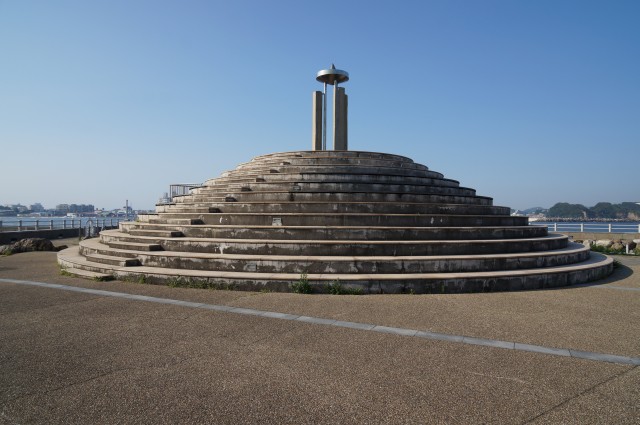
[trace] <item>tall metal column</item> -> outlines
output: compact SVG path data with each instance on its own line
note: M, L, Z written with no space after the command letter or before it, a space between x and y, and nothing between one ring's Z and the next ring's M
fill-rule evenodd
M327 127L326 123L327 119L326 107L327 103L327 84L333 85L333 139L334 149L339 150L347 150L347 116L346 111L347 105L343 87L339 89L338 84L349 80L349 74L345 71L336 69L333 63L330 69L322 70L317 73L316 80L324 84L323 105L324 112L323 114L322 143L322 149L326 151L327 147L326 141Z
M323 85L323 120L322 135L323 141L322 146L322 150L326 150L326 130L327 108L327 84L326 81Z
M334 150L348 150L347 132L347 108L348 110L347 98L344 87L338 87L334 100L335 117L334 126Z
M323 145L323 116L324 118L323 109L323 101L324 97L323 93L319 91L314 91L312 99L313 104L312 121L312 150L324 150Z

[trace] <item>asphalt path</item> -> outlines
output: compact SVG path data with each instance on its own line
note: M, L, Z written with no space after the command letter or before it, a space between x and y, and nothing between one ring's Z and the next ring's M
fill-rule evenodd
M116 282L96 282L59 275L54 253L25 253L0 259L0 423L509 423L640 423L640 371L637 365L405 335L400 332L383 332L385 327L488 340L633 358L640 358L640 264L634 259L622 258L624 265L601 284L554 290L487 294L335 296L200 290ZM331 325L339 322L366 324L368 329ZM299 316L327 320L327 324L292 319ZM89 292L52 287L50 283L97 291ZM12 283L8 280L39 282L47 285ZM271 317L250 313L256 311L276 313ZM226 306L236 312L202 306ZM159 301L113 294L153 297Z

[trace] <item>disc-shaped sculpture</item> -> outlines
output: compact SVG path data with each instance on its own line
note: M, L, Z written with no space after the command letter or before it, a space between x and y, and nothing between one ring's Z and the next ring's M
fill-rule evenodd
M329 69L322 70L317 73L316 80L323 83L331 85L335 83L341 83L345 82L349 80L349 73L343 70L337 69L333 66Z

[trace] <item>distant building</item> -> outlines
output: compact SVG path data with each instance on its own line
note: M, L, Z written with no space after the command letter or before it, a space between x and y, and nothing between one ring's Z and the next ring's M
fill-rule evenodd
M168 204L172 203L172 199L169 197L167 192L166 191L160 199L159 197L158 204Z
M66 215L70 213L74 214L93 213L95 209L94 205L90 204L87 205L83 204L60 204L55 207L56 215Z

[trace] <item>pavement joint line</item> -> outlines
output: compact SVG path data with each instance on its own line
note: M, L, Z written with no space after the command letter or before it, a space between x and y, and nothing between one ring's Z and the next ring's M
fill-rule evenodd
M507 349L515 350L515 343L507 341L495 340L482 338L468 337L464 336L461 342L468 344L486 346Z
M248 315L321 325L339 327L390 334L409 337L413 337L474 345L559 356L603 362L640 366L640 357L633 357L568 349L525 344L515 342L440 333L354 322L342 321L332 319L259 310L247 308L193 302L173 299L78 287L68 285L0 278L0 282L52 289L56 289L111 297L173 305L239 314Z
M624 287L612 285L593 283L583 283L585 284L581 284L571 285L574 287L593 287L599 289L610 289L628 291L640 291L640 288L628 287Z

